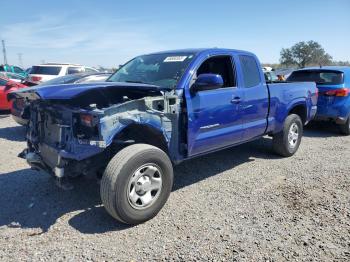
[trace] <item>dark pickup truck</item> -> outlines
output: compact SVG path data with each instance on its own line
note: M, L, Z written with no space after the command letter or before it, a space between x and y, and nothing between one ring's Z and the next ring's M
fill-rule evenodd
M60 179L81 175L97 174L101 179L100 191L103 204L108 212L119 221L130 224L137 224L154 217L164 205L171 191L173 183L173 165L185 160L225 148L248 142L266 135L273 136L273 148L277 154L288 157L296 152L300 144L304 125L314 118L316 112L317 90L314 83L286 83L266 84L258 59L254 54L243 51L224 49L190 49L192 50L169 51L139 56L127 63L105 82L101 83L48 86L24 89L9 95L8 99L21 98L30 103L27 137L28 147L21 154L34 169L44 170Z

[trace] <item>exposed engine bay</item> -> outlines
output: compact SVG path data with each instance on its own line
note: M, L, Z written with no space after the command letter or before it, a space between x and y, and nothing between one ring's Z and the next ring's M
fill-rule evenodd
M128 88L117 88L110 87L88 90L69 99L41 99L31 92L21 94L20 96L30 102L27 138L28 148L20 154L35 169L41 169L53 174L57 177L72 176L98 172L106 166L109 160L121 146L135 142L135 138L142 140L142 135L147 136L147 132L154 132L154 137L150 138L161 147L177 151L179 118L181 111L181 100L175 91L164 91L151 89L147 90Z

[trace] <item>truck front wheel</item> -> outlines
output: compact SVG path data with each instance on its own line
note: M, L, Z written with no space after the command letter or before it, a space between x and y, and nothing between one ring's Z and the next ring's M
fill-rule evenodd
M172 164L167 154L157 147L145 144L134 144L123 149L114 156L109 163L102 177L100 191L102 202L109 214L122 223L131 224L138 224L146 221L157 215L166 202L170 194L173 183L173 171Z
M290 114L285 120L283 130L277 134L273 135L273 148L276 153L282 156L287 157L292 156L298 150L301 140L303 133L303 126L301 118L295 114Z

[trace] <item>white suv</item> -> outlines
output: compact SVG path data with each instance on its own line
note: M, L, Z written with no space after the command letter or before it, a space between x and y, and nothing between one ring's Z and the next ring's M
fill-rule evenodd
M75 64L65 64L51 63L47 63L45 64L37 65L32 67L29 72L28 76L26 80L27 82L35 84L40 84L57 77L72 74L87 72L97 72L99 71L93 68Z

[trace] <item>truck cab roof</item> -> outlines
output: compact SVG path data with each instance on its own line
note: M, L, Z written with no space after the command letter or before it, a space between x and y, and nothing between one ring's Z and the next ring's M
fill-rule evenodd
M148 55L155 54L165 54L169 53L174 54L179 53L177 54L189 53L193 53L197 55L205 53L221 53L219 52L225 53L229 53L244 54L256 56L253 53L246 51L234 49L218 48L214 47L216 48L192 48L186 49L168 50L157 52L151 53Z

